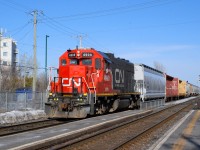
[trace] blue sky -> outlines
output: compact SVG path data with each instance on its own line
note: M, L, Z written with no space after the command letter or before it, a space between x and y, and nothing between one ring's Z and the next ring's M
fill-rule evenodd
M112 52L117 57L125 58L134 63L143 63L154 68L154 62L158 62L166 68L166 72L171 75L190 82L197 85L198 76L200 73L200 56L199 52L200 48L200 0L110 0L60 0L56 1L50 0L0 0L0 19L1 17L0 28L8 30L3 36L10 36L18 42L19 56L25 54L30 57L33 55L33 17L30 13L34 10L38 10L37 39L37 59L41 68L44 68L45 48L45 36L49 34L48 43L48 66L58 67L58 57L68 49L73 49L79 44L78 35L82 35L83 39L82 43L83 47L91 47L104 52Z

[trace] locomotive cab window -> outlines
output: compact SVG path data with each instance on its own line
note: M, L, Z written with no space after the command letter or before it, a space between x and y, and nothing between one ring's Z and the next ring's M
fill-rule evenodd
M79 64L79 61L76 59L71 59L70 62L70 64L77 65Z
M110 69L110 63L106 61L105 60L104 69L104 70L109 69Z
M96 70L100 70L101 68L101 59L100 58L96 58L95 61L95 68Z
M66 66L67 62L66 59L62 59L61 61L61 65L64 66Z
M92 65L92 60L90 59L83 59L82 61L82 65Z

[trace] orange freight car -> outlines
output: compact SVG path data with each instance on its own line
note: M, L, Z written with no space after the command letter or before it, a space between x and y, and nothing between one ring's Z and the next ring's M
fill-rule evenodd
M179 95L179 90L178 88L179 82L178 78L173 77L166 74L166 100L169 101L174 99L178 99Z

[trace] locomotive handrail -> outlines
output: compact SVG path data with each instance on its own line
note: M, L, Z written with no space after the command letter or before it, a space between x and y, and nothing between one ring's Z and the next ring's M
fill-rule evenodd
M82 77L84 80L89 91L91 94L91 92L87 83L85 77Z
M88 85L86 80L85 77L82 77L84 80L86 84L90 94L91 96L91 91L89 85ZM96 89L95 92L95 100L94 104L96 104ZM92 79L92 81L93 81L93 80ZM93 85L94 85L94 84L93 83ZM95 88L94 87L94 89L95 89Z
M96 75L99 76L99 72L97 71L96 73L92 73L91 75L92 83L94 90L95 96L95 100L94 104L96 104L96 89L94 83L94 79L93 81L92 75L98 74Z

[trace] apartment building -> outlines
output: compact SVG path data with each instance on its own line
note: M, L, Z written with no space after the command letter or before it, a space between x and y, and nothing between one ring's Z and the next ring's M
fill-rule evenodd
M18 52L17 48L17 45L15 41L11 38L3 37L1 37L0 42L0 64L3 66L9 66L16 67L17 62L18 64L17 57Z

